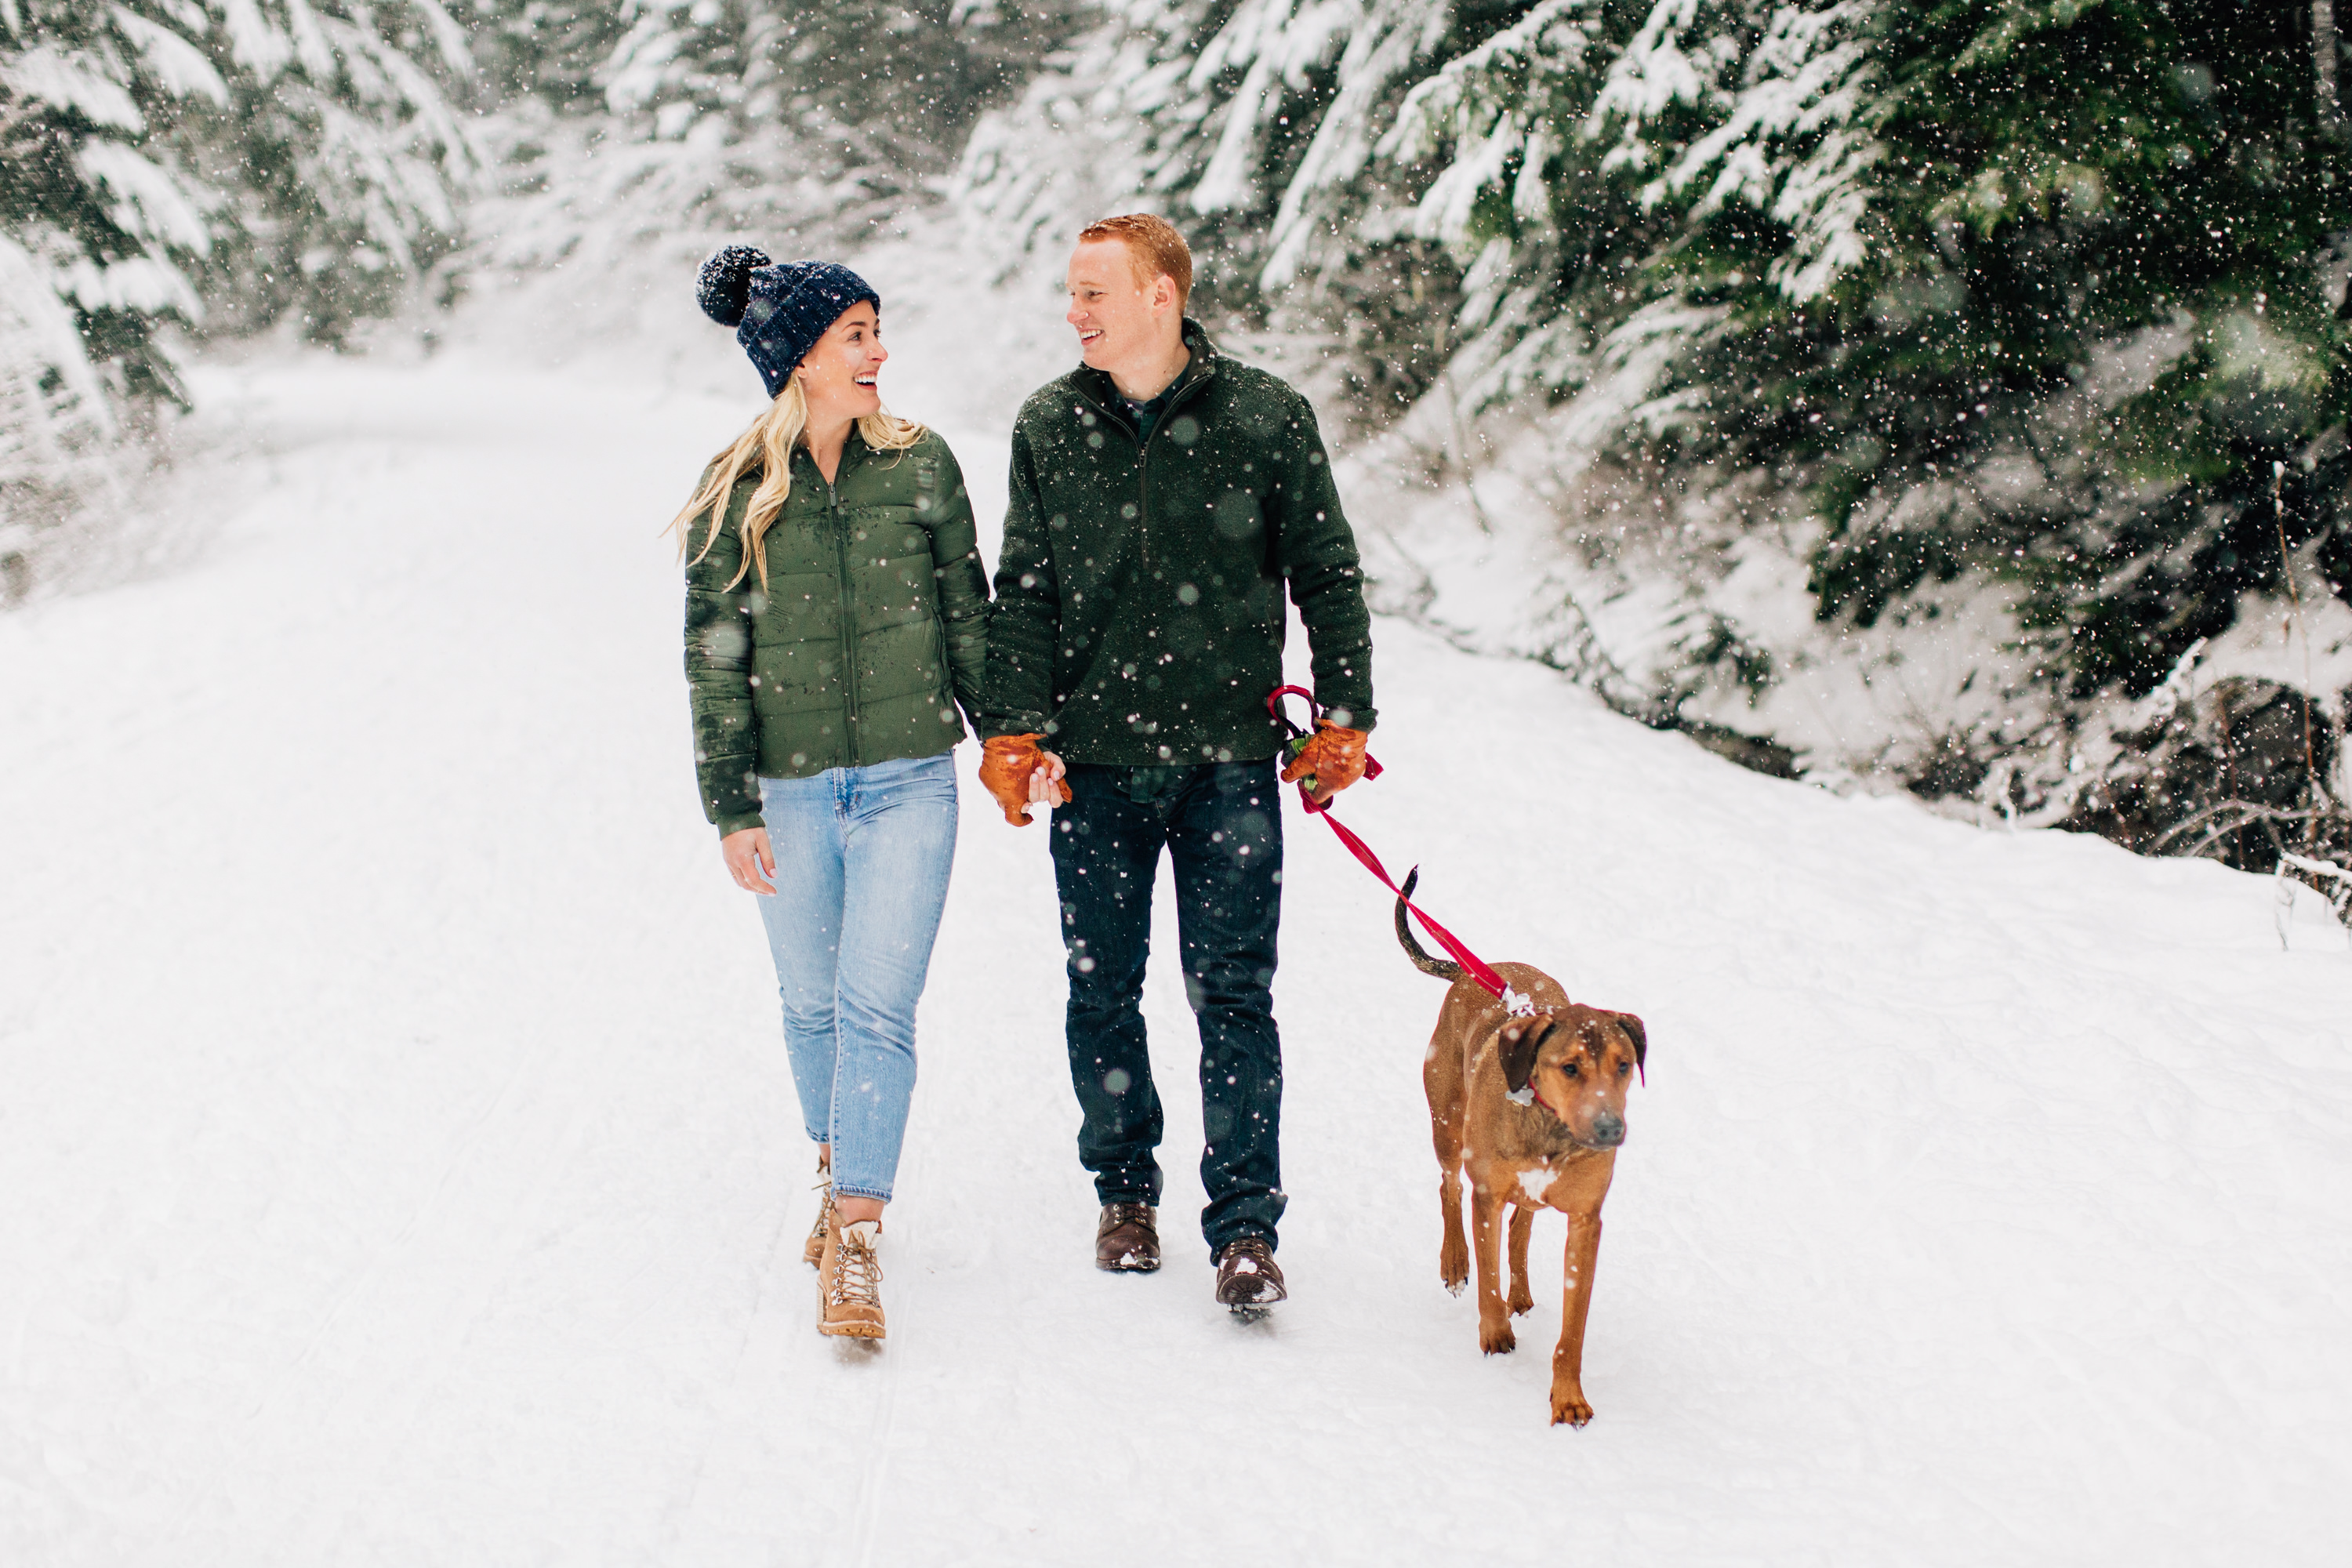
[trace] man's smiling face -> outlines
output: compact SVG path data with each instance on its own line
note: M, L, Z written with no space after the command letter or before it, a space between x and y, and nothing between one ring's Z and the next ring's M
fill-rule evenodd
M1163 275L1146 279L1135 251L1121 239L1111 238L1085 242L1074 250L1067 274L1069 307L1065 319L1077 331L1084 363L1116 375L1121 368L1148 363L1163 351L1164 321L1178 310L1174 282Z

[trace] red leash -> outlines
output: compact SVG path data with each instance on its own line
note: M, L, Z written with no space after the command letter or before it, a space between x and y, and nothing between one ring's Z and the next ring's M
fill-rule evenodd
M1329 813L1329 801L1318 804L1311 798L1303 779L1298 785L1302 805L1310 815L1320 816L1354 857L1405 904L1427 933L1455 960L1477 984L1503 1001L1510 1013L1521 1016L1533 1012L1530 1000L1513 990L1503 977L1405 895L1365 842ZM1304 697L1314 706L1313 693L1305 689L1285 684L1268 697L1266 706L1271 715L1283 724L1291 738L1286 752L1294 758L1308 734L1289 720L1280 704L1287 694ZM1376 779L1384 770L1368 752L1363 777L1368 781Z

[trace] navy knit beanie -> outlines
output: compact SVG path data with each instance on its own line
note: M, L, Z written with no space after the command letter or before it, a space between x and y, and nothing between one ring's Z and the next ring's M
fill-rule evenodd
M722 325L736 327L738 340L759 372L772 399L781 392L793 369L843 313L860 300L871 300L878 313L880 303L877 291L856 274L837 264L807 259L775 263L752 246L729 245L712 255L701 267L698 279L697 300L707 315Z

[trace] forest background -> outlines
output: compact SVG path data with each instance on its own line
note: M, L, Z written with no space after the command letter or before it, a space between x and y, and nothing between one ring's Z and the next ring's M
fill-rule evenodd
M188 403L181 365L257 337L366 351L433 342L452 310L527 300L538 321L610 321L728 237L781 254L838 253L918 231L1015 289L1050 290L1076 226L1112 210L1160 210L1183 226L1202 259L1195 314L1307 386L1331 427L1379 604L1473 647L1547 661L1644 722L1684 730L1750 766L1843 788L1899 789L1980 821L2094 829L2133 847L2305 877L2345 906L2352 852L2352 168L2333 0L942 0L795 7L755 0L0 0L0 601L24 602L120 568L122 519L151 510Z

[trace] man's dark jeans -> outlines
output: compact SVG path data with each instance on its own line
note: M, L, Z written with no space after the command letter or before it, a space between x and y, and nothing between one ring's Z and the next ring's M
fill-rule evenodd
M1282 854L1281 816L1276 763L1267 762L1145 767L1073 764L1066 776L1073 800L1055 811L1051 836L1068 959L1067 1048L1083 1117L1078 1150L1103 1202L1159 1202L1162 1175L1154 1154L1164 1127L1140 1014L1154 876L1163 844L1172 862L1186 991L1198 1025L1205 1143L1200 1171L1208 1199L1202 1223L1213 1257L1239 1237L1261 1236L1272 1246L1286 1200L1280 1189L1278 1147L1282 1068L1269 988L1276 963Z

